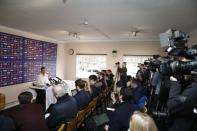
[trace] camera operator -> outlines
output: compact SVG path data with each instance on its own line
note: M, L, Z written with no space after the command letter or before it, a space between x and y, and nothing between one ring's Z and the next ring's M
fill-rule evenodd
M116 76L117 74L119 75L115 77L118 77L120 74L120 82L119 80L120 87L126 88L124 87L126 87L127 79L127 71L126 62L123 62L122 64L122 68L120 67L120 63L118 62L116 63L115 63L117 67L117 72Z
M141 71L142 73L145 67L144 68L144 64L138 63L138 66L137 66L139 69L136 74L136 78Z
M170 131L192 131L193 128L195 124L195 116L193 112L195 105L197 105L197 81L196 79L181 92L182 88L182 87L180 82L172 81L171 83L171 87L167 105L168 106L169 114L173 121L172 125L170 127Z
M197 131L195 126L196 122L195 108L197 105L197 56L197 44L189 49L186 44L189 38L187 33L177 30L170 29L164 33L160 33L160 40L161 44L165 44L161 47L167 47L166 51L168 54L169 58L165 58L160 60L158 68L156 65L158 71L154 72L153 78L151 82L152 87L155 89L154 95L159 98L153 99L157 101L156 108L151 103L150 105L157 110L155 111L151 111L156 120L158 126L160 130L177 131ZM153 64L151 64L148 65L155 65L153 61ZM166 128L167 125L167 130Z
M196 117L193 111L195 107L197 104L197 78L196 76L186 75L181 75L183 76L178 75L177 76L171 77L169 97L168 98L167 105L170 117L172 121L172 122L169 128L169 131L194 131L195 129L194 130L196 119ZM186 61L184 57L180 57L178 58L182 61Z

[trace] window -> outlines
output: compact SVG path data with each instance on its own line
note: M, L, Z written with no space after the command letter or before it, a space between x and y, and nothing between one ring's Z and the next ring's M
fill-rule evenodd
M147 59L153 57L151 56L124 56L124 61L127 62L127 75L131 75L131 76L135 77L137 72L139 68L137 67L138 65L138 63L144 63L145 59L146 61Z
M79 54L77 55L76 64L76 77L79 78L87 78L90 76L88 75L96 74L96 72L101 70L106 69L106 55L83 55Z

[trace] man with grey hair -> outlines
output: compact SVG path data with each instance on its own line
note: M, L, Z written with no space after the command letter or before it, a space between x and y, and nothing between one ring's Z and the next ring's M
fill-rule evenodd
M57 85L53 87L53 91L54 95L57 99L57 101L56 103L51 105L47 111L47 113L50 113L50 115L47 119L47 123L49 127L53 130L57 130L59 126L63 123L65 123L70 119L74 118L76 116L77 112L77 103L75 99L71 96L69 96L68 92L64 87L60 85Z
M67 93L66 90L61 86L63 85L58 84L60 85L58 85L54 87L52 88L54 89L52 89L55 97L58 98L62 97L63 96Z

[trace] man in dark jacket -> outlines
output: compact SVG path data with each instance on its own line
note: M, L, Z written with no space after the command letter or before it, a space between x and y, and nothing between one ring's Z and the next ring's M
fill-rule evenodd
M122 98L122 102L123 101L115 110L109 117L110 117L109 127L109 131L127 131L129 127L130 116L132 115L134 111L138 110L138 109L137 105L133 104L135 103L131 101L132 95L132 89L130 88L122 88L120 94Z
M10 115L13 119L16 124L16 127L18 131L48 131L48 129L45 121L43 109L42 109L41 105L36 104L32 103L31 103L33 99L33 95L29 92L24 92L20 94L19 94L18 98L20 105L12 111Z
M50 113L50 115L47 119L47 123L51 129L56 130L62 123L66 123L69 120L76 117L77 111L77 103L75 99L71 96L69 96L65 89L59 85L58 85L53 88L53 90L54 94L57 99L57 102L49 107L47 113Z
M106 71L107 74L111 83L115 82L114 81L114 75L110 69Z
M170 91L169 98L167 103L170 116L172 118L173 122L171 126L170 127L169 131L196 131L196 129L194 129L196 120L195 110L194 109L197 104L197 81L196 79L193 83L188 86L182 91L182 88L180 82L172 81L171 82L171 86Z
M99 72L98 75L98 82L101 82L102 83L101 88L101 90L105 90L107 87L108 86L105 78L105 73L101 72Z
M101 82L97 82L97 76L95 75L91 75L89 76L89 80L91 91L91 97L92 99L96 97L100 94L101 90L102 83Z
M136 80L135 78L134 81L133 79L131 83L131 87L133 90L133 98L132 96L133 101L137 104L139 103L139 101L142 97L147 95L147 91L146 88L137 81Z
M77 89L77 93L74 97L77 102L77 106L78 110L81 110L87 107L91 99L91 97L89 93L84 90L86 83L84 80L80 79L79 79L75 81L75 85Z
M131 80L127 82L127 87L131 88L133 93L132 98L132 99L137 105L139 102L139 101L142 97L147 95L147 90L142 84L141 85L137 79L131 79Z

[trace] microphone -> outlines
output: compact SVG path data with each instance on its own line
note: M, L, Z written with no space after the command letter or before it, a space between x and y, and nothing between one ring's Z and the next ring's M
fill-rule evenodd
M62 81L62 79L56 76L56 78L60 81Z
M57 80L59 79L53 78L55 86L56 84L57 86L60 82Z
M63 80L60 78L56 76L56 78L57 78L59 83L63 83Z
M50 77L49 79L50 83L53 83L53 79Z
M50 77L49 80L52 86L53 85L57 82L54 80L54 79Z

